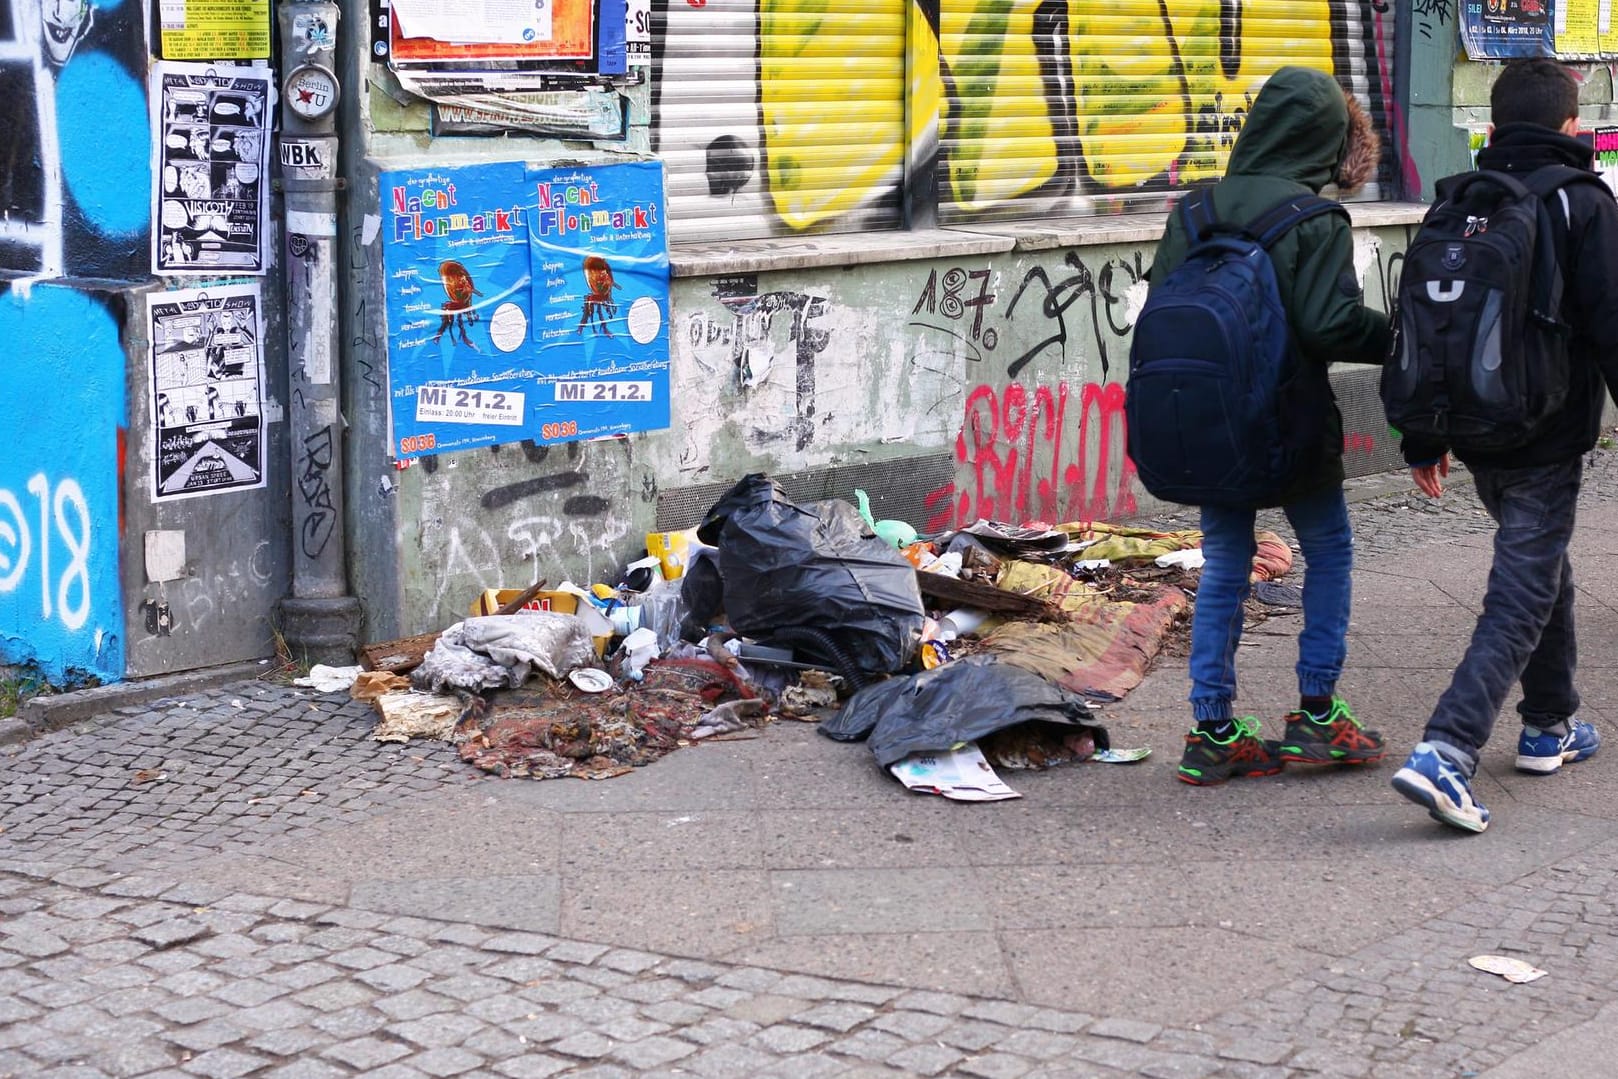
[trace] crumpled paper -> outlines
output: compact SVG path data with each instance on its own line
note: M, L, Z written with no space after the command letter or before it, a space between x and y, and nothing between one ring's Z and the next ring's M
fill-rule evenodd
M293 680L294 685L313 688L319 692L333 692L349 689L362 672L362 668L358 666L334 667L322 664L314 664L307 675Z

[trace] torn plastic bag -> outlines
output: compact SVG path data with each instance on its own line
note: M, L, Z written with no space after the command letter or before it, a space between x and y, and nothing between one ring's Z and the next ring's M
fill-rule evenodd
M1091 728L1097 750L1111 746L1104 728L1094 725L1094 715L1085 700L1025 669L999 662L994 656L975 655L908 677L891 679L858 691L838 714L821 722L819 733L843 742L866 739L879 764L885 768L917 752L940 752L1026 722Z
M788 643L853 675L887 673L904 668L918 648L925 613L913 566L889 544L870 533L853 504L835 499L802 506L791 501L776 483L763 474L748 475L710 508L697 534L702 542L716 546L728 624L738 633L759 640ZM701 607L693 603L692 614L701 615Z

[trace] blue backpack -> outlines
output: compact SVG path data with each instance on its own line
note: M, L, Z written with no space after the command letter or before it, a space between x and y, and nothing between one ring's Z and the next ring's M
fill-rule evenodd
M1320 458L1320 419L1304 400L1306 385L1267 249L1289 229L1314 216L1347 212L1339 203L1316 195L1292 196L1243 227L1219 222L1214 215L1211 190L1204 187L1182 199L1179 209L1190 249L1184 262L1152 287L1134 328L1126 390L1127 451L1146 490L1159 499L1182 504L1251 507L1275 504Z

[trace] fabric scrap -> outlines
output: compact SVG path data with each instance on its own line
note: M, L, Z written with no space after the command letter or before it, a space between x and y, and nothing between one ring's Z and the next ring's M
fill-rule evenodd
M1162 585L1154 587L1155 597L1141 601L1092 602L1075 611L1069 624L1007 623L985 636L983 648L1007 664L1030 670L1074 692L1098 700L1118 700L1140 684L1156 658L1171 627L1189 610L1190 598L1177 587Z

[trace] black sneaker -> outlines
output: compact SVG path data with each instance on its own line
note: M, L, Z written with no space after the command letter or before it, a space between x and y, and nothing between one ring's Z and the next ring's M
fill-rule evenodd
M1260 723L1255 717L1248 716L1235 719L1235 730L1223 740L1196 729L1188 733L1181 763L1178 770L1178 778L1183 782L1195 785L1218 785L1232 778L1274 775L1283 769L1283 761L1277 751L1278 742L1259 737Z
M1342 699L1333 697L1331 708L1324 717L1317 718L1301 710L1286 714L1285 737L1279 743L1280 756L1288 763L1335 765L1366 765L1380 761L1386 752L1383 740L1378 732L1365 730Z

